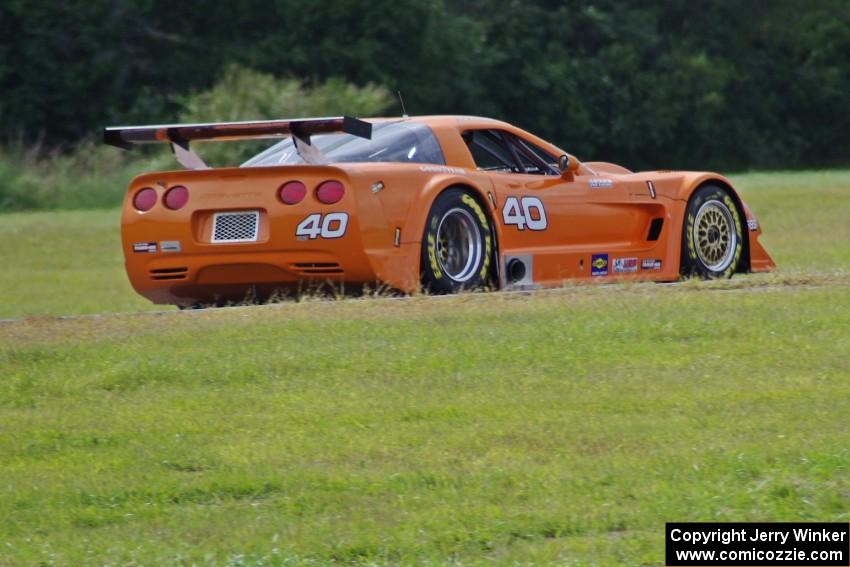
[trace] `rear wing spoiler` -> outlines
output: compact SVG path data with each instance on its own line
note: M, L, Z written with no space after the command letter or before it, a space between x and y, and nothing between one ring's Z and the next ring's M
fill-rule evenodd
M191 141L224 141L283 138L293 136L297 150L304 160L310 163L322 163L323 155L310 144L310 136L315 134L346 133L371 140L372 130L372 123L348 116L341 117L311 118L303 119L187 124L114 127L105 128L103 132L103 143L117 147L130 150L134 145L154 143L170 143L177 159L184 166L191 169L203 169L207 167L198 155L188 148Z

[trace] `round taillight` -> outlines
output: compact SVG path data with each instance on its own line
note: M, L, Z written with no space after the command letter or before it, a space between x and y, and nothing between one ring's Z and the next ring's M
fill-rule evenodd
M316 196L319 201L325 204L332 204L340 201L344 194L344 187L340 182L331 180L332 181L326 181L319 185L316 191Z
M189 193L187 188L183 186L176 186L169 189L164 196L164 202L166 207L172 210L177 210L186 205L189 199Z
M147 187L138 191L133 198L133 205L139 212L145 212L151 209L155 204L157 200L157 194L154 189Z
M278 191L278 197L284 204L293 205L299 203L305 196L307 192L306 186L301 181L289 181L281 186Z

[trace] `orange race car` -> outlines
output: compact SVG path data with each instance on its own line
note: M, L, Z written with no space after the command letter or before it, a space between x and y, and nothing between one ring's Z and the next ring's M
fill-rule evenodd
M140 143L169 143L178 161L189 170L146 173L131 180L122 209L122 239L128 276L136 291L154 302L188 306L263 299L329 283L342 290L383 287L408 293L423 289L441 293L486 286L507 289L559 286L565 280L605 281L627 279L670 281L689 275L712 278L772 270L774 263L759 243L760 225L726 178L713 173L673 171L632 172L613 163L582 162L553 145L510 124L486 118L459 116L429 116L361 120L348 117L251 122L106 128L104 142L124 149ZM194 141L284 138L238 167L209 168L190 146Z

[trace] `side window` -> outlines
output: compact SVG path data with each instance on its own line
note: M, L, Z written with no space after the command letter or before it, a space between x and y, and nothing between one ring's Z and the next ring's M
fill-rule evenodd
M477 168L484 171L517 172L521 172L510 150L500 136L492 131L484 130L471 130L463 133L463 138L472 156Z
M518 143L514 140L512 140L512 144L516 153L517 157L519 161L523 167L524 173L530 174L534 174L538 173L539 166L531 159L527 153L520 150Z
M463 133L462 137L466 143L478 170L518 173L537 175L558 175L557 158L533 144L506 132L493 130L471 130Z
M517 155L527 174L544 175L558 175L557 163L558 159L532 143L520 138L506 134L511 140L516 150Z

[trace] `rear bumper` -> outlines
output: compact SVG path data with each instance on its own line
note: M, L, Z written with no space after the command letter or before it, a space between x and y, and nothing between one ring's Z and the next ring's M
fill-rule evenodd
M249 298L268 298L276 294L283 295L324 287L340 288L349 285L362 286L376 281L377 277L365 258L354 258L350 254L343 256L330 251L285 250L241 252L230 250L226 252L199 254L177 254L159 253L159 257L143 258L127 257L126 265L131 284L137 292L155 303L186 305L239 301Z

